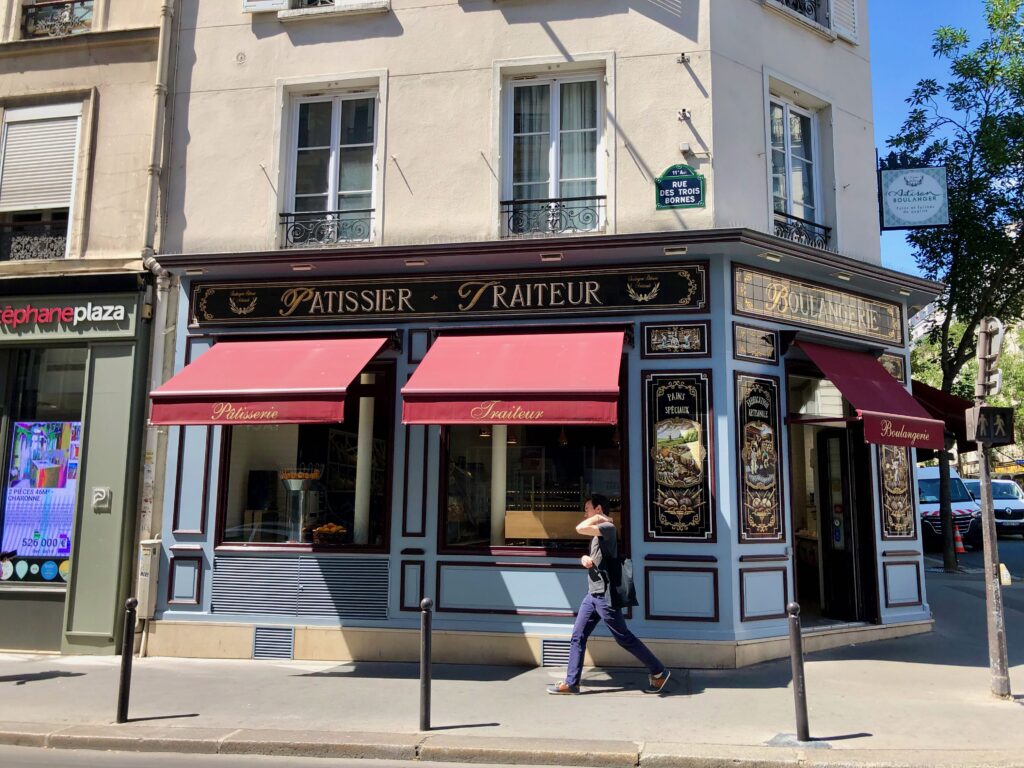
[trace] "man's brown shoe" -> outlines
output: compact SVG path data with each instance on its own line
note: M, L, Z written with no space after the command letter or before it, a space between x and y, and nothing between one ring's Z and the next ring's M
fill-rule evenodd
M547 687L547 693L554 695L577 695L581 692L578 686L570 686L567 682L563 681Z
M651 675L649 677L649 685L644 691L644 693L653 694L662 693L672 673L666 668L659 676Z

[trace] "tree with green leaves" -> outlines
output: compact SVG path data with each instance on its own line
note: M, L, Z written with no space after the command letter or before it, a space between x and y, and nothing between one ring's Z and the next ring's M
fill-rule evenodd
M929 341L937 346L941 390L951 392L964 367L975 357L979 322L990 315L1009 325L1024 315L1024 162L1024 0L985 0L987 35L975 45L965 29L944 25L933 34L933 55L949 63L949 74L944 84L933 78L920 79L907 101L911 109L898 134L887 141L894 151L888 162L946 166L949 194L949 227L910 231L906 237L914 247L917 264L926 277L944 282L946 290L938 299L938 320L929 333ZM957 564L952 549L952 519L947 500L943 506L943 526L947 535L946 567L953 570ZM940 473L948 478L948 454L940 451Z

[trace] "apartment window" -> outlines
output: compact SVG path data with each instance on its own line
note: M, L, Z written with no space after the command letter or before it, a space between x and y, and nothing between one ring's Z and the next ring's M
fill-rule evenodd
M50 37L62 37L87 32L92 29L94 0L37 0L22 7L21 30L23 39Z
M817 179L819 154L813 114L787 102L772 99L770 103L769 125L770 129L772 189L775 234L788 239L823 248L827 246L831 230L821 224L822 218Z
M596 231L604 227L605 201L603 171L598 160L602 144L603 80L596 76L545 80L512 81L506 113L506 199L502 201L503 235L524 236Z
M9 109L4 112L0 152L0 260L60 259L67 254L68 222L74 190L77 161L81 104Z
M820 27L832 30L835 34L852 43L858 43L859 24L857 4L859 0L761 0L768 5L783 9L794 17L805 19Z
M364 92L324 97L303 97L295 100L292 112L290 202L289 210L282 214L285 247L301 247L370 241L373 237L377 94Z

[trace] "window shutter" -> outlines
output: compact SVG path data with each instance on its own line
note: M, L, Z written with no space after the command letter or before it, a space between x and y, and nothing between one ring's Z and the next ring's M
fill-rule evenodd
M242 0L242 6L243 12L253 13L286 10L289 8L289 0Z
M79 117L61 117L61 118L7 122L5 126L2 165L0 169L0 210L7 211L34 210L70 207L76 162Z
M834 31L842 38L854 43L858 43L858 19L857 6L858 0L831 0L831 25Z

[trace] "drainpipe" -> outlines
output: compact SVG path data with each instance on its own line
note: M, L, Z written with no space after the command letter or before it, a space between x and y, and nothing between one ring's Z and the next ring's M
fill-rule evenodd
M167 105L171 67L171 43L175 0L161 2L153 111L151 152L148 170L148 187L145 202L142 257L144 267L153 275L155 284L149 381L150 390L159 386L173 373L178 293L179 281L157 261L155 245L158 228L158 205L163 161L166 148ZM153 611L160 564L159 550L151 559L145 555L157 545L162 524L162 501L166 474L167 428L150 425L146 427L142 484L139 507L139 569L136 584L140 587L147 585L146 594L140 594L140 614L143 623L140 655L147 655L150 618ZM148 424L152 409L147 397L146 415Z

